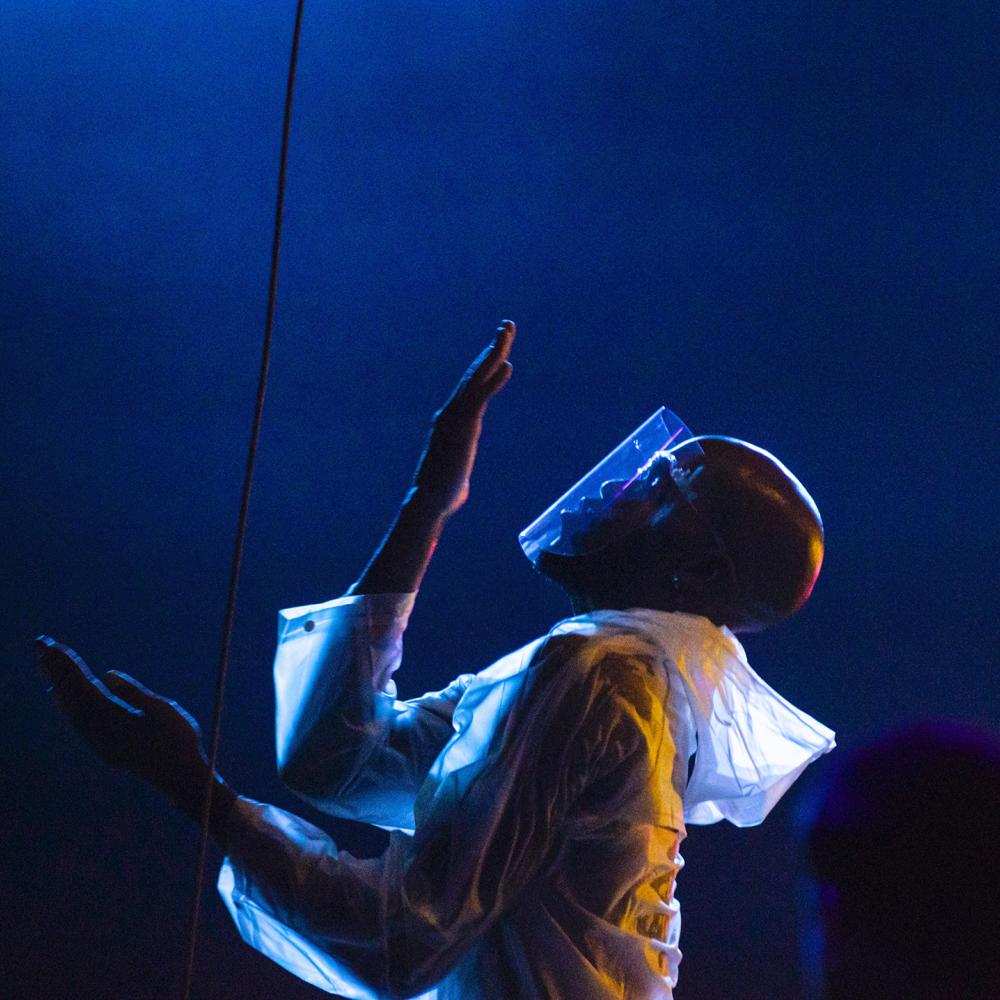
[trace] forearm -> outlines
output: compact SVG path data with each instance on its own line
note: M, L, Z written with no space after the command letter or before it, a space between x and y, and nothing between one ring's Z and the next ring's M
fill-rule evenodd
M497 329L493 342L474 362L443 407L435 414L425 447L418 464L413 487L407 495L395 522L360 578L349 590L349 594L395 593L413 593L417 591L447 519L463 505L468 497L470 478L475 461L485 411L490 400L509 381L511 370L508 358L515 331L514 323L505 319Z
M410 899L412 890L403 888L411 879L406 838L391 838L388 849L378 858L360 860L339 851L328 836L308 822L275 807L239 799L231 816L228 857L218 886L244 940L293 973L330 992L354 998L419 995L439 982L490 922L475 906L439 907L426 893L427 878L415 872L419 899ZM443 901L448 889L437 877L432 885Z
M413 488L407 495L392 526L357 582L349 588L348 594L415 593L419 587L448 518L438 503L426 499L417 488Z

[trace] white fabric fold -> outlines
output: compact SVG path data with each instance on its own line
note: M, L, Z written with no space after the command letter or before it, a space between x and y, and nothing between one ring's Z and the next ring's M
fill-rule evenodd
M833 732L790 704L753 672L735 635L697 616L638 609L597 612L570 618L475 676L462 675L444 690L402 703L386 690L401 659L402 636L414 595L348 597L281 612L276 668L278 756L288 785L325 811L398 830L382 858L362 862L343 853L316 827L276 808L242 800L234 813L233 851L224 864L218 887L244 940L310 984L360 1000L398 994L401 982L435 1000L483 1000L500 995L606 1000L626 994L668 1000L678 977L680 913L673 891L686 823L759 824L810 761L834 747Z
M685 685L696 728L697 750L694 770L684 793L685 822L703 826L725 819L739 827L759 825L807 766L836 746L834 732L788 702L750 667L742 644L728 628L716 626L701 616L634 608L624 612L598 612L562 623L557 629L584 623L639 627L652 637Z

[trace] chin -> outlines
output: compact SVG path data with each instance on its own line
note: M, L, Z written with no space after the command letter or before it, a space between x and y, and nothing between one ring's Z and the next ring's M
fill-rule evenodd
M562 589L569 599L575 603L586 598L592 589L587 584L587 557L561 555L542 550L535 565L535 571Z
M540 574L558 586L571 601L575 613L597 609L622 609L639 606L641 602L626 599L627 588L616 587L612 578L607 575L608 561L605 553L598 553L591 556L566 556L543 551L540 555L535 567Z
M571 584L575 577L575 569L572 565L575 561L574 557L562 556L543 549L539 554L534 566L537 572L547 579L566 589L567 585Z

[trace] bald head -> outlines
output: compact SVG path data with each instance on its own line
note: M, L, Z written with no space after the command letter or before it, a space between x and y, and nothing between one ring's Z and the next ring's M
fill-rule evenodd
M703 453L694 463L700 468L693 487L693 506L721 540L733 566L746 626L765 626L787 618L803 605L811 593L822 563L824 547L822 522L815 503L795 476L776 457L755 446L732 438L707 435L696 439Z
M787 618L806 602L815 582L823 556L823 530L818 510L801 484L783 464L763 449L729 437L707 436L694 439L701 449L677 447L678 470L675 475L661 476L642 501L630 503L630 516L641 523L615 543L587 555L567 556L545 553L537 569L562 586L580 609L642 607L699 614L740 631L756 631Z

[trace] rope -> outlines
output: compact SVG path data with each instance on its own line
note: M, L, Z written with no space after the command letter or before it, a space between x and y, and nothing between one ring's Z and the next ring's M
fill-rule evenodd
M201 820L201 834L194 894L190 920L189 944L183 992L183 1000L190 1000L196 953L201 901L204 888L213 788L220 740L222 711L235 613L237 592L243 554L253 477L259 442L269 368L274 320L292 105L304 2L298 0L289 61L285 99L265 329L252 428L240 505L216 684L209 754L209 764Z

